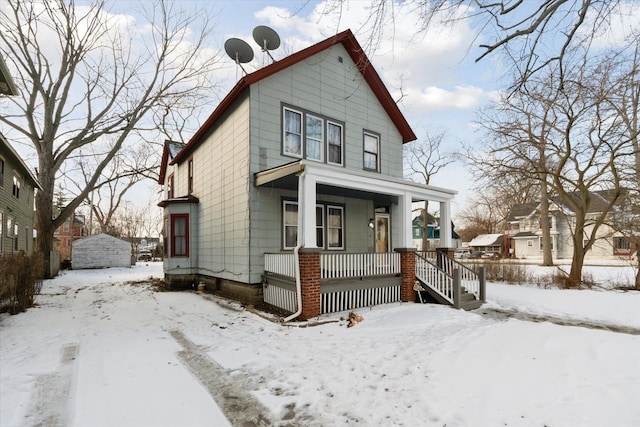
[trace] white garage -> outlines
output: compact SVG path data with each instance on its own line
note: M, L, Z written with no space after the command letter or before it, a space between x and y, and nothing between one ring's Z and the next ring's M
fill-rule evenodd
M73 242L72 247L72 268L76 270L81 269L105 268L110 267L130 267L132 259L131 254L131 243L103 233L78 240Z

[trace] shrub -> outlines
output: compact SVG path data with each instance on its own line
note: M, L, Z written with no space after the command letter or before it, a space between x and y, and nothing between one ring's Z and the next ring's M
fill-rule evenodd
M15 314L24 311L28 308L33 306L35 298L40 292L43 280L42 274L44 261L41 254L35 254L28 256L22 251L17 253L0 256L0 311Z
M521 264L497 262L480 262L466 263L467 266L477 272L480 266L485 266L485 277L487 281L503 281L509 283L528 283L533 281L533 278L526 265Z

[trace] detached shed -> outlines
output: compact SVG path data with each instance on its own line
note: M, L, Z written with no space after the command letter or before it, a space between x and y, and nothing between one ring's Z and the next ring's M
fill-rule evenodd
M131 243L103 233L78 240L72 243L72 269L85 269L115 267L131 267Z

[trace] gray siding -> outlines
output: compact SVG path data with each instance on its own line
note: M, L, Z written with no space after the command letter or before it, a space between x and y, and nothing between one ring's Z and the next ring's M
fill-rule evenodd
M72 246L73 254L73 269L88 269L114 267L131 267L131 245L130 243L106 234L99 234L94 236L84 238L73 242Z
M4 146L0 143L0 158L5 161L3 183L0 187L0 211L2 218L0 244L0 253L10 253L15 252L15 241L13 235L14 224L18 226L18 250L23 250L30 254L33 250L34 242L33 237L34 215L34 189L21 165L13 157ZM20 187L19 198L13 197L13 179L14 173L20 178ZM9 230L9 220L11 224L11 230Z

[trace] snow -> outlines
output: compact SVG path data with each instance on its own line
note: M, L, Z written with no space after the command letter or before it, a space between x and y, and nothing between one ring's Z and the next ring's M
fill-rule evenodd
M640 408L634 402L640 382L640 293L603 289L573 291L491 283L487 286L488 304L470 313L439 305L399 303L358 310L365 320L347 329L346 313L323 316L321 325L303 328L283 326L227 300L196 292L157 292L146 282L149 277L162 277L162 263L139 264L135 267L63 272L59 277L45 282L36 307L16 316L0 315L0 426L57 425L82 426L230 426L223 402L215 400L217 383L188 363L204 361L220 368L219 380L263 405L272 425L332 426L336 425L389 426L639 426ZM632 267L588 267L593 277L608 283L632 275ZM629 333L557 324L563 322L618 328ZM548 316L554 323L539 320ZM504 313L518 313L518 319Z

